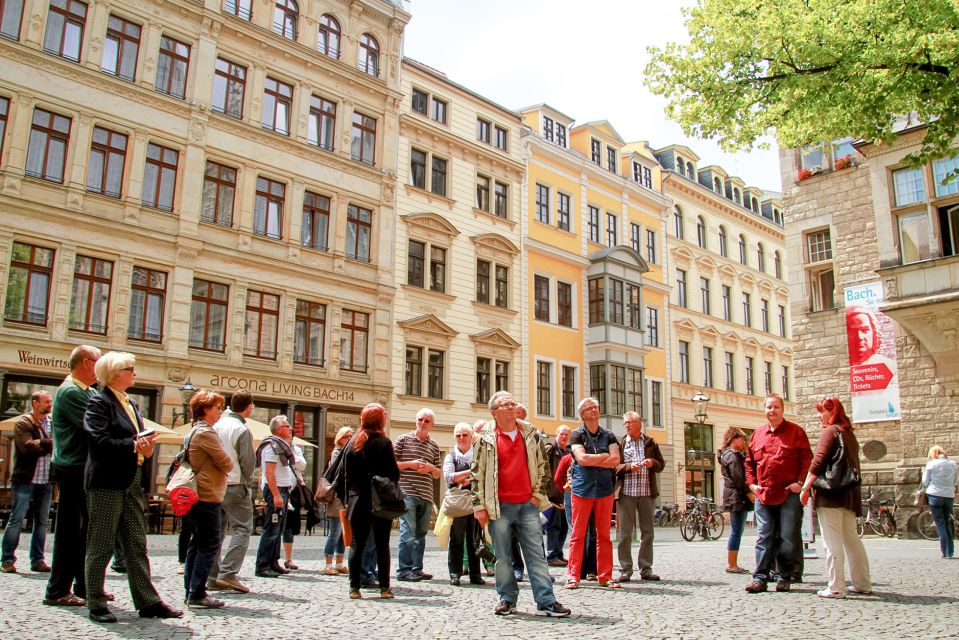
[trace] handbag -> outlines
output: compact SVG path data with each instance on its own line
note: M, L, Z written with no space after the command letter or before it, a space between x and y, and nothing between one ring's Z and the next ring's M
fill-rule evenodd
M924 488L920 487L915 493L914 502L914 506L921 507L928 506L928 500L927 495Z
M175 516L185 516L199 499L197 491L197 471L194 471L189 461L188 448L193 436L200 427L194 427L186 440L184 447L177 455L171 465L171 470L175 464L175 469L170 476L165 489Z
M846 457L841 431L837 427L837 434L838 446L822 474L817 477L812 486L818 491L826 493L839 493L860 485L861 479L859 472L849 462Z
M472 493L467 489L458 487L454 487L447 490L444 498L442 510L451 518L461 517L473 514Z
M404 514L407 510L403 494L400 490L396 482L386 477L374 475L371 479L372 497L372 515L382 518L392 520Z
M323 476L320 476L314 498L316 502L331 504L336 497L333 484Z

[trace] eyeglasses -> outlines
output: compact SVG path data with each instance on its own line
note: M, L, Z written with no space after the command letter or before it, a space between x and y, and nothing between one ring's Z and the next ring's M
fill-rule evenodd
M497 405L493 410L506 409L515 409L518 404L512 401L507 401Z
M122 369L122 371L129 372L133 372L135 371L135 367L131 367L133 366Z

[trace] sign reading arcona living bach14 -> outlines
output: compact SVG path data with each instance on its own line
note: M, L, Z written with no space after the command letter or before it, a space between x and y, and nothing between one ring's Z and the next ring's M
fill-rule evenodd
M348 403L353 404L366 403L361 392L320 385L242 376L220 375L212 375L208 384L211 388L232 391L246 390L254 394L265 394L295 401L318 401Z
M893 321L878 309L884 298L880 282L845 289L845 318L850 369L850 389L852 400L852 422L865 422L901 419L898 370L895 348Z

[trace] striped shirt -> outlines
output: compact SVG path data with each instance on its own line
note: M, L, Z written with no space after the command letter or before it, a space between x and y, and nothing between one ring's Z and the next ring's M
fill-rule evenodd
M623 493L628 496L639 497L652 495L649 476L650 472L649 468L644 467L639 470L628 472L624 475L623 486ZM625 439L623 464L642 463L646 460L642 437L636 441L627 436Z
M394 447L397 462L423 461L439 467L440 463L440 450L435 441L428 437L425 441L417 438L414 431L400 436ZM399 487L405 495L416 496L429 501L433 501L434 479L432 475L420 473L411 469L400 469Z

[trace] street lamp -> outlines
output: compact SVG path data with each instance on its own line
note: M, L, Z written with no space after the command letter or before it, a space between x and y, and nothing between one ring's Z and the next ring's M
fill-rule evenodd
M704 497L705 489L704 440L704 434L705 422L707 418L707 407L710 400L701 390L692 398L695 411L695 417L698 423L699 439L700 485L700 497Z
M188 418L189 420L188 409L188 405L190 400L197 389L192 383L190 379L182 386L178 387L181 398L181 413L177 412L175 406L173 410L171 428L175 428L177 419L181 417L186 425Z

